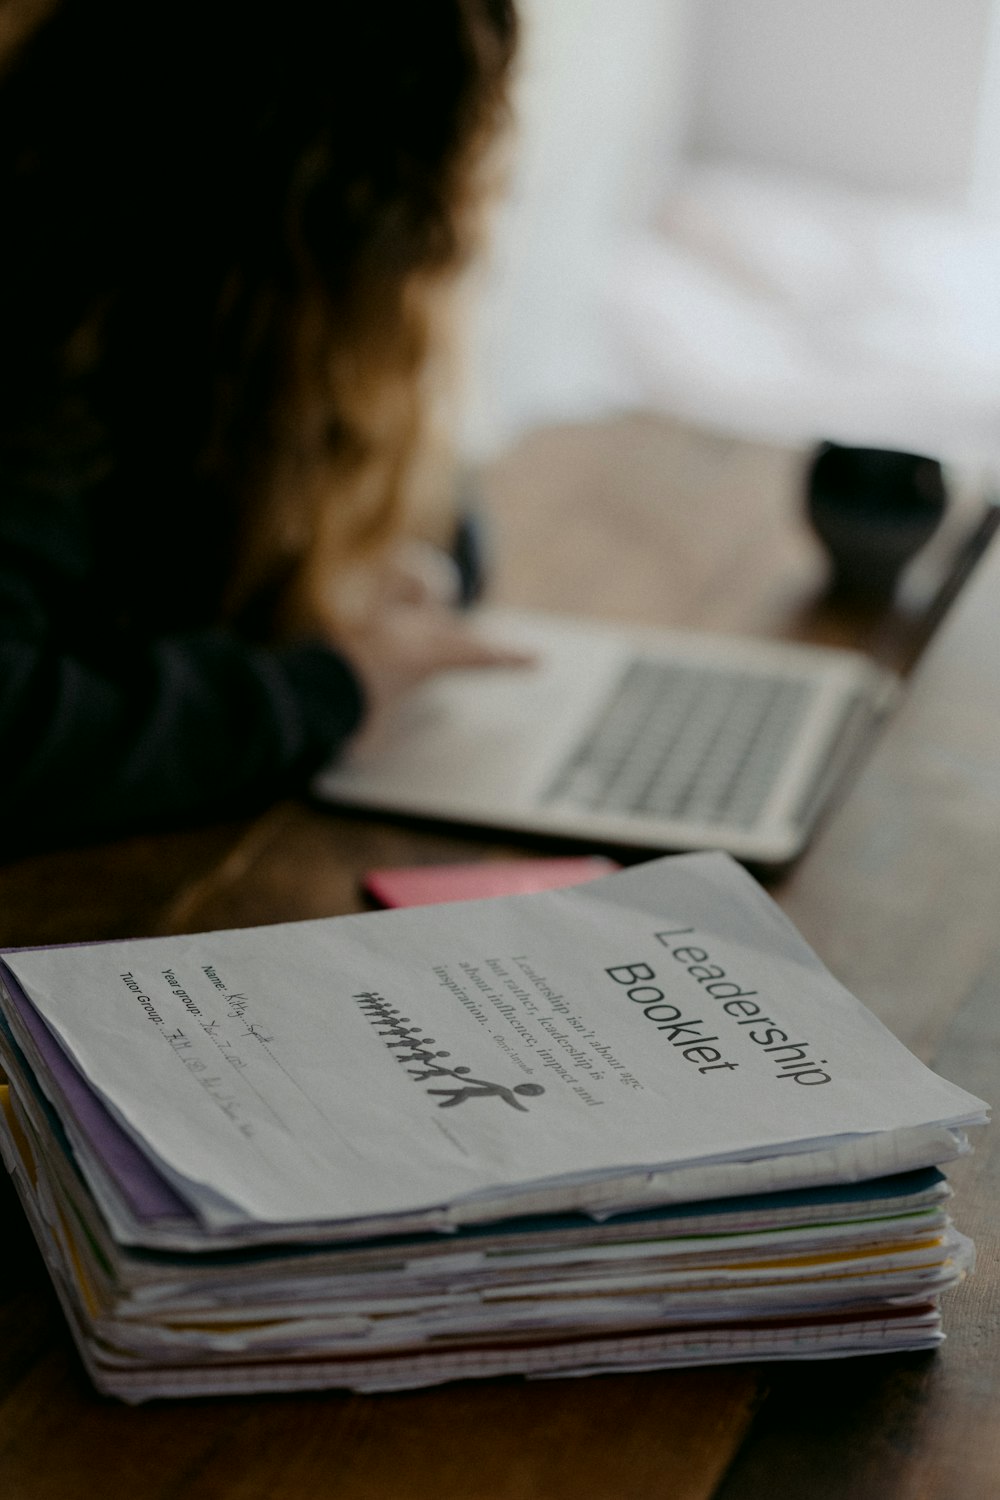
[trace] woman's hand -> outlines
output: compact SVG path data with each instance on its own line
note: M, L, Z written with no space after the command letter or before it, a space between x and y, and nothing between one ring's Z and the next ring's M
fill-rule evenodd
M450 670L522 667L531 664L531 655L482 640L471 631L466 617L456 611L447 598L451 581L447 566L450 560L431 549L408 549L395 552L370 582L364 608L332 628L330 643L344 655L359 676L366 702L366 731L389 711L394 703L414 687L441 672Z

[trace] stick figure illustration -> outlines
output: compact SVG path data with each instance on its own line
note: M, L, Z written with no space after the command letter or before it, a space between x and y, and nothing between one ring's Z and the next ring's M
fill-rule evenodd
M426 1049L433 1044L433 1039L424 1039L424 1049L405 1055L401 1053L396 1060L401 1063L417 1062L428 1065L432 1065L435 1058L447 1058L451 1056L450 1052L445 1049L434 1053Z
M421 1081L433 1077L452 1077L461 1078L472 1070L466 1066L462 1066L454 1068L443 1067L430 1061L428 1065L428 1071L421 1073L416 1073L408 1069L408 1074L416 1081Z
M415 1045L421 1041L419 1035L421 1026L403 1027L400 1023L385 1031L377 1033L381 1036L385 1037L394 1035L400 1037L398 1041L385 1043L387 1048Z
M521 1112L529 1112L514 1096L537 1097L545 1092L544 1086L536 1083L523 1083L515 1085L513 1089L485 1080L469 1079L467 1086L461 1089L428 1089L426 1093L445 1096L438 1107L443 1108L455 1107L471 1099L494 1097L502 1099L505 1103ZM455 1069L456 1074L463 1070Z

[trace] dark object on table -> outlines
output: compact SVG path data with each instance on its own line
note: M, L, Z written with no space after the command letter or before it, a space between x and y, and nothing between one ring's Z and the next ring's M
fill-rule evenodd
M456 568L458 583L458 607L467 607L479 601L485 592L488 580L487 546L485 536L486 526L481 508L470 504L460 512L457 518L450 553Z
M820 445L809 462L806 481L807 516L832 557L835 587L869 595L891 595L904 566L936 531L946 508L947 494L940 462L927 456L885 449L847 447L828 442Z
M456 569L457 589L456 603L461 609L480 602L487 590L490 580L490 541L488 517L488 504L478 470L471 465L458 470L454 499L455 522L448 550Z

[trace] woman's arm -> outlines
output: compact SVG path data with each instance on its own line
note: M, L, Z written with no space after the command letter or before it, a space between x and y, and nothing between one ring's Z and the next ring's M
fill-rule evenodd
M60 643L13 631L8 620L0 641L0 846L9 849L106 837L126 831L244 813L298 787L344 743L362 719L362 694L356 675L343 659L321 645L306 644L272 651L253 647L221 632L160 639L98 664L80 659Z
M400 696L438 670L515 664L524 658L477 641L460 617L411 576L392 569L369 610L350 627L316 621L313 640L272 648L257 646L224 629L147 635L116 623L108 586L95 584L81 507L32 496L0 504L0 850L20 849L113 836L128 831L244 814L301 788L363 723L388 711Z

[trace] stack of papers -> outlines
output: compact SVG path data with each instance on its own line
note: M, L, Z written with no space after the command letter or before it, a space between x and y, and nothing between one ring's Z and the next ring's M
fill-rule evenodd
M986 1105L927 1070L833 978L753 879L725 855L702 854L655 861L572 889L199 935L9 953L0 969L0 1060L8 1077L0 1142L84 1360L99 1389L127 1398L327 1387L381 1390L498 1374L572 1374L749 1359L814 1357L929 1347L942 1338L938 1299L971 1266L972 1246L951 1225L941 1164L967 1150L965 1127L986 1122Z

